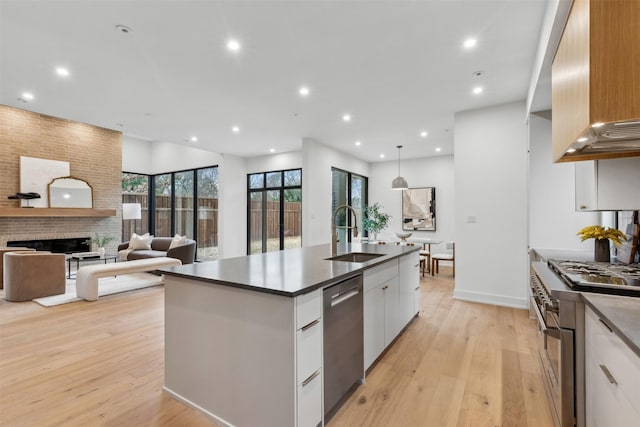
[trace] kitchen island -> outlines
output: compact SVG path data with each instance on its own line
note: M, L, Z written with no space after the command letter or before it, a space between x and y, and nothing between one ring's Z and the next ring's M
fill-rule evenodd
M323 289L351 278L364 276L364 290L368 281L377 286L382 278L395 286L393 297L388 300L386 310L396 313L387 320L392 323L395 335L417 314L416 296L419 290L418 246L370 245L353 244L340 247L339 253L365 253L379 256L364 262L350 262L327 260L332 256L329 244L161 269L165 276L165 391L177 399L201 411L223 425L246 426L315 426L324 422L323 397ZM376 324L365 320L376 318L373 308L364 303L364 347ZM399 310L410 311L410 316Z

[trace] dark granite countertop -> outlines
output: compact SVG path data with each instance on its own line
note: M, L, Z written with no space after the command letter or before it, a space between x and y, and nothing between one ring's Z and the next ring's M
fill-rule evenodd
M640 357L640 298L599 294L593 293L583 293L582 296L585 302L599 317L603 319L624 342Z
M367 269L391 260L408 253L419 250L421 246L411 246L360 244L338 245L338 254L353 252L375 253L384 255L366 262L358 263L325 260L331 256L331 248L329 244L320 245L254 255L210 261L160 269L160 271L167 275L231 286L291 297L310 292L333 282L358 274Z

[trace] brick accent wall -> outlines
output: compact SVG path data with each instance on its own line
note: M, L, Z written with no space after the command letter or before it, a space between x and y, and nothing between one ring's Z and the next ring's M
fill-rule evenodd
M103 209L116 209L117 217L99 218L84 217L74 218L14 218L0 217L0 246L4 246L7 241L46 238L64 238L92 236L95 232L115 238L107 247L107 252L114 253L121 237L121 179L122 157L122 133L117 131L0 105L0 206L20 207L19 201L9 200L8 196L20 191L20 176L19 172L20 156L25 156L70 162L70 175L87 181L93 188L94 208Z

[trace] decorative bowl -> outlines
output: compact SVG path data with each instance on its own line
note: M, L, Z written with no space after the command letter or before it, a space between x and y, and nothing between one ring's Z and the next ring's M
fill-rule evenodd
M396 232L395 235L400 239L403 241L404 241L412 235L412 233L400 233Z

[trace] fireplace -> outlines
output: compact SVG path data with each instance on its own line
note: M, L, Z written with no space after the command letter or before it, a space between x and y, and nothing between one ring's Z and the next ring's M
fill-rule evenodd
M79 238L45 239L40 239L17 241L8 241L6 246L13 247L26 247L35 249L38 251L49 251L55 253L64 253L87 252L91 249L89 243L90 237L81 237Z

